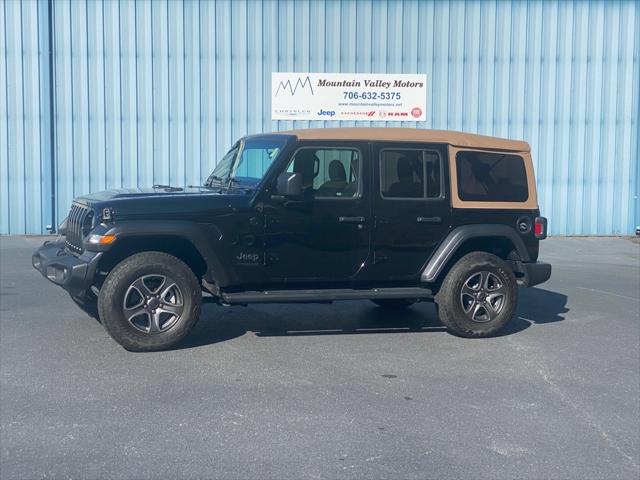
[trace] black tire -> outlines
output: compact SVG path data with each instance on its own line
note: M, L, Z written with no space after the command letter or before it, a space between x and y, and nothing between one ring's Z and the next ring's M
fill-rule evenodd
M194 273L184 262L173 256L159 252L142 252L129 257L116 266L108 275L100 291L98 302L98 311L103 324L110 335L128 351L156 351L171 348L180 342L196 324L199 318L202 300L201 288ZM125 305L133 296L138 303L127 311L132 313L125 315ZM180 314L163 311L167 308L171 308ZM147 278L156 281L156 286L149 284ZM155 317L158 322L152 322ZM146 297L143 293L151 295Z
M513 272L507 263L494 255L483 252L473 252L464 256L451 268L435 298L440 320L452 333L464 337L486 337L497 333L510 321L516 308L518 299L518 286Z
M407 308L417 302L413 299L378 299L376 300L370 300L375 304L385 309L402 309Z
M73 295L70 295L74 303L85 313L96 320L100 321L98 312L97 297L91 292L89 293L85 293L84 297L80 298Z

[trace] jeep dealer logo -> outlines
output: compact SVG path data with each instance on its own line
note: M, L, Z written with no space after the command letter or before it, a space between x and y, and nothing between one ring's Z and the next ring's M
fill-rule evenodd
M309 120L332 121L342 120L367 121L399 121L418 122L425 119L427 93L426 86L427 76L423 74L351 73L319 73L300 71L271 72L271 120Z
M340 112L341 117L342 116L360 116L373 117L377 111L373 110L371 111L344 111Z
M311 95L315 95L313 89L309 76L307 76L303 79L299 77L297 77L293 84L291 78L286 81L280 81L275 92L274 96L278 96L279 93L288 91L291 96L294 96L299 89L302 91L310 92Z

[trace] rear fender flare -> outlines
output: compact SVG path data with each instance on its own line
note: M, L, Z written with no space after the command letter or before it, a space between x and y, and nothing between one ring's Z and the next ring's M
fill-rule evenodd
M458 249L468 240L474 238L506 238L514 245L517 252L523 262L530 262L530 257L528 251L522 239L514 229L508 226L499 224L484 224L480 225L466 225L458 227L452 230L436 250L423 270L421 276L421 282L432 283L436 281L449 261L455 254Z

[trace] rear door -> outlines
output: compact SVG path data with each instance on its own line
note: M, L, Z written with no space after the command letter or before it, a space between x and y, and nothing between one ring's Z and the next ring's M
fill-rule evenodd
M447 149L445 145L435 144L410 144L374 143L372 157L374 168L373 204L374 222L372 245L373 253L372 264L367 276L378 284L387 281L417 281L422 270L439 244L449 231L451 212L448 187Z

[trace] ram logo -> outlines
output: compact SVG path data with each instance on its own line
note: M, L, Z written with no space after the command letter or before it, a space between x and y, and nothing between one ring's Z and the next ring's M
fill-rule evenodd
M280 81L275 92L274 96L278 96L279 92L286 92L288 91L291 96L294 96L299 88L304 89L308 91L314 96L314 93L311 81L308 75L303 79L299 76L293 83L291 79L284 81Z

